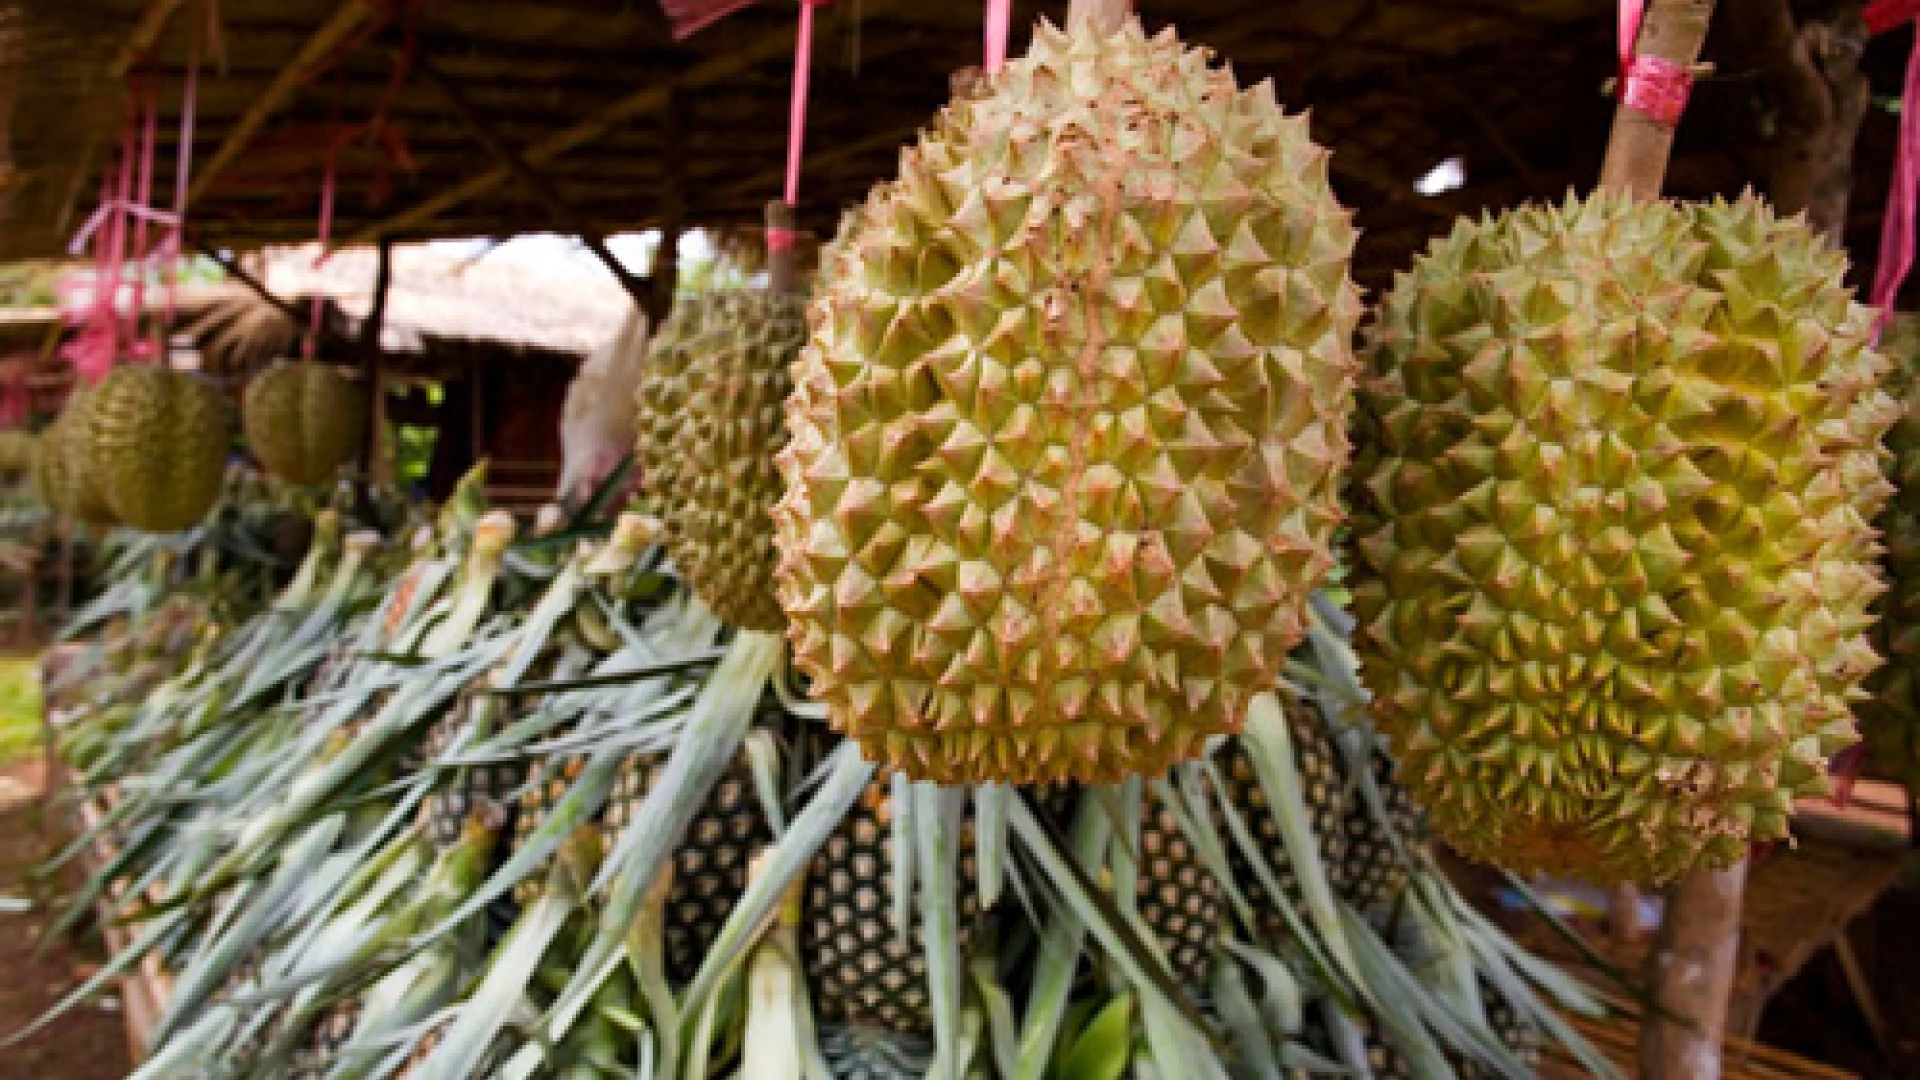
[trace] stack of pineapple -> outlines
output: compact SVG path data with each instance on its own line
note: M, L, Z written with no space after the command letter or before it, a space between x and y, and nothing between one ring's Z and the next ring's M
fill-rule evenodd
M184 609L166 598L200 566L195 542L129 541L115 585L78 624L91 649L61 677L62 746L113 807L98 827L119 846L66 923L123 880L122 904L150 905L139 940L74 1001L149 953L173 968L176 989L140 1077L976 1078L1530 1075L1545 1045L1610 1074L1558 1015L1596 1007L1579 987L1516 949L1437 872L1429 836L1515 867L1657 881L1781 834L1791 797L1820 789L1869 670L1881 437L1895 415L1836 258L1753 199L1695 207L1589 199L1460 225L1396 284L1358 356L1359 297L1347 273L1355 232L1303 122L1175 38L1126 25L1041 26L1030 54L947 108L827 248L808 297L759 290L686 297L656 337L638 400L640 503L616 522L548 516L527 536L483 505L477 475L437 514L372 532L323 514L304 563L269 602ZM349 390L319 371L283 368L253 396L288 440L260 457L305 484L339 466L351 441ZM174 520L186 481L155 477L156 502L109 498L76 481L56 429L38 467L69 514ZM1351 502L1356 619L1327 594ZM174 386L147 394L185 416L198 401Z

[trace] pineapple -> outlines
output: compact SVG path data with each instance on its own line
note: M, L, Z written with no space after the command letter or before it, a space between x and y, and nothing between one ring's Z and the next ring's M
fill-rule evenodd
M359 998L349 998L336 1003L318 1018L293 1054L288 1080L324 1080L332 1071L341 1052L351 1039L360 1020L361 1004Z
M440 781L422 805L420 813L422 827L437 850L444 851L458 843L469 820L478 814L497 832L506 829L517 794L526 780L526 766L519 760L507 759L460 766ZM426 764L438 761L471 725L497 726L498 699L488 700L469 686L445 715L433 723L421 745L420 756Z
M692 980L747 885L750 858L757 849L773 841L772 832L754 787L752 775L744 755L739 755L711 791L700 814L694 818L673 857L673 875L667 902L664 942L667 975L678 984ZM606 826L610 839L636 823L642 805L666 763L659 754L633 754L623 762L606 810Z
M829 838L808 870L801 947L818 1018L825 1023L880 1030L897 1035L920 1036L932 1031L931 997L928 985L928 967L919 919L914 917L905 940L895 932L892 915L894 890L891 781L876 778ZM958 876L961 944L964 952L978 921L977 865L970 818L963 830Z
M1219 942L1226 902L1219 882L1206 866L1171 809L1149 788L1144 802L1137 847L1136 903L1141 918L1154 932L1179 984L1188 987L1204 986Z
M1345 830L1346 794L1339 750L1317 706L1297 702L1286 709L1302 794L1323 865L1338 866L1344 859L1347 841ZM1222 752L1224 793L1241 817L1294 910L1305 910L1304 892L1267 797L1259 783L1253 761L1237 740L1229 740ZM1231 870L1253 908L1263 916L1262 933L1280 941L1292 937L1286 921L1237 843L1227 842Z
M1394 910L1408 883L1409 868L1395 850L1392 838L1397 836L1410 854L1424 843L1424 820L1409 791L1396 780L1397 766L1380 741L1370 735L1369 764L1387 817L1383 823L1358 783L1353 786L1344 818L1344 848L1330 866L1334 890L1359 912L1374 913Z
M548 819L556 805L566 796L585 769L586 758L579 755L556 755L535 763L514 808L511 832L515 851L526 846L534 834ZM541 873L528 875L514 886L513 900L522 907L530 906L544 890L545 884Z

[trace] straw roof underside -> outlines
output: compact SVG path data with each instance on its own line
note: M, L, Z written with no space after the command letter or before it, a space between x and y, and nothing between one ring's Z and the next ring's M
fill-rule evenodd
M1142 17L1156 27L1176 15L1185 40L1210 44L1246 79L1273 77L1284 102L1312 109L1316 136L1334 149L1334 182L1364 227L1362 277L1376 285L1457 215L1592 183L1612 110L1599 88L1612 72L1615 4L1607 0L1349 0L1337 4L1259 0L1141 0ZM765 0L677 44L654 0L436 0L420 4L416 50L456 82L500 140L523 152L590 224L608 232L661 225L751 223L781 185L795 5ZM336 57L322 30L357 18L355 0L221 0L228 65L203 84L195 149L200 169L229 151L194 212L195 233L209 243L243 246L312 238L329 125L362 123L378 110L405 42L405 20L390 20L353 44L330 75L289 71L301 52ZM170 177L181 88L200 0L36 0L26 14L25 52L14 50L20 89L12 120L13 167L0 208L0 256L57 249L92 204L100 165L119 131L117 59L152 6L178 7L135 72L158 88L163 104L161 174ZM821 233L877 179L894 174L899 149L947 98L949 72L979 62L981 5L920 0L845 0L822 9L804 185L803 224ZM358 141L341 154L340 238L463 236L573 229L514 175L475 182L498 166L439 86L415 70L394 99L391 116L408 152L404 161ZM1668 186L1680 196L1734 190L1753 179L1758 82L1736 63L1699 87ZM1895 123L1876 109L1864 129L1851 248L1870 260ZM1879 91L1897 90L1906 34L1875 41L1867 56ZM1433 198L1415 193L1414 180L1454 154L1466 159L1467 186ZM1036 16L1063 17L1065 3L1016 3L1016 51ZM234 138L242 117L259 120L257 135Z

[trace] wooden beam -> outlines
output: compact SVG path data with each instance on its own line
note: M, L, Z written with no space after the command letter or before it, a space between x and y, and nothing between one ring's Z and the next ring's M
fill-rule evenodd
M383 236L377 246L376 276L370 312L358 331L358 343L363 353L361 360L366 381L364 414L366 430L361 451L363 477L366 483L361 490L392 480L385 474L381 451L384 420L382 381L383 354L381 341L390 297L393 273L393 240Z
M649 301L646 288L609 249L602 234L564 197L556 187L501 137L473 104L459 84L440 70L426 54L420 53L413 58L414 68L439 88L473 138L503 167L519 180L567 230L576 234L613 275L622 287L644 311Z
M234 124L218 148L200 169L189 194L189 203L197 202L220 176L243 152L265 124L320 65L329 59L337 47L364 23L379 14L380 8L369 0L343 0L332 15L304 44L296 56L252 103Z
M149 0L147 7L108 68L115 79L124 78L149 51L164 29L167 23L186 0Z
M637 116L656 111L665 106L676 90L694 90L721 83L761 62L775 59L792 51L793 39L789 33L769 34L745 48L701 61L681 75L634 91L595 114L525 150L525 161L540 166L602 135L614 127ZM494 189L512 179L512 170L498 166L346 238L344 245L362 244L384 232L398 232L413 228ZM862 16L868 19L902 4L905 0L865 0Z

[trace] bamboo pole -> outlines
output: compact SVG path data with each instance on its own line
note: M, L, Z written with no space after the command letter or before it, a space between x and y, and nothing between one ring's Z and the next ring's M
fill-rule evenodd
M186 0L150 0L135 27L117 53L109 68L114 79L124 78L149 51L171 18Z
M1716 1080L1720 1076L1726 1017L1738 960L1739 926L1747 864L1743 862L1726 871L1692 871L1669 891L1664 920L1646 959L1646 977L1655 998L1668 1016L1648 1016L1642 1026L1639 1054L1642 1080ZM1623 104L1617 107L1599 187L1648 201L1660 197L1673 143L1673 129ZM1637 55L1664 58L1691 69L1698 62L1715 0L1654 0L1643 20L1636 46Z

